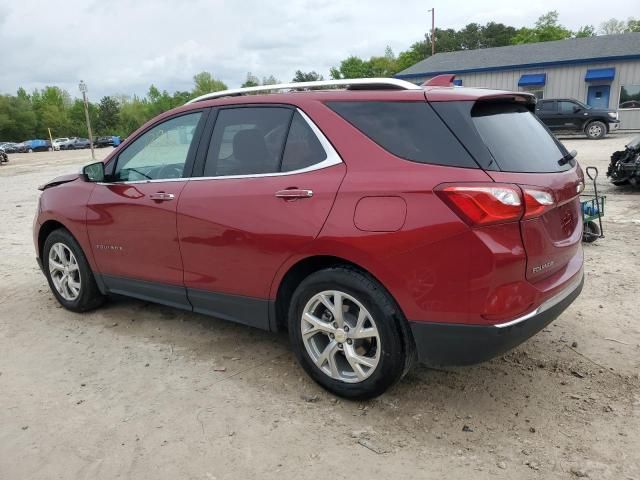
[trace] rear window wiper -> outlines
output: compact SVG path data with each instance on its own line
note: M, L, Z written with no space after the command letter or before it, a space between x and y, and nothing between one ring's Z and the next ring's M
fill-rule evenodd
M577 151L574 149L566 155L559 160L558 159L558 163L561 167L562 166L568 163L572 160L577 156Z

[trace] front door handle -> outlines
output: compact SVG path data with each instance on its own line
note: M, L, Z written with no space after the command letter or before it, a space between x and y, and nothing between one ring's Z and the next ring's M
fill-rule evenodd
M286 189L275 192L275 196L286 200L309 198L313 196L313 191L308 189Z
M169 193L161 192L157 192L152 194L151 195L150 193L149 198L155 201L169 201L174 199L176 195Z

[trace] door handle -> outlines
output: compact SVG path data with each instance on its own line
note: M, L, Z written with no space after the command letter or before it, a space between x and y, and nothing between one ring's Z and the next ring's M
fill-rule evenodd
M298 199L309 198L313 196L313 191L308 189L286 189L275 192L275 196L287 200L291 200Z
M157 192L152 194L151 195L150 193L149 198L155 201L169 201L174 199L176 195L169 193L161 192Z

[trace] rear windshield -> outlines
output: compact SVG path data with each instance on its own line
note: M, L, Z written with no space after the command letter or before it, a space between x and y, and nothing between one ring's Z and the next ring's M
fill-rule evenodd
M523 105L511 103L483 103L479 102L470 110L473 124L498 166L500 170L508 172L520 172L541 173L562 171L570 169L575 164L575 160L561 161L569 153L531 112Z
M414 162L470 168L479 168L477 164L427 102L358 102L344 101L342 102L328 102L327 106L338 114L387 151L397 156Z

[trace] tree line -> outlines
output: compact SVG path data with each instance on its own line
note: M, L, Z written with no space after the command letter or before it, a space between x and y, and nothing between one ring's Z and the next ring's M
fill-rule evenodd
M20 87L15 95L0 95L0 141L18 141L37 138L48 138L48 128L54 137L88 136L82 100L72 98L68 92L56 86L47 86L29 93ZM614 19L603 22L597 30L592 24L583 26L574 32L559 23L557 10L541 15L532 27L517 28L500 23L490 22L483 25L471 23L460 29L435 29L436 52L446 52L557 40L569 38L593 36L597 34L616 34L630 32L640 32L640 21L630 17L627 21ZM208 72L201 72L194 76L192 90L169 92L151 85L145 96L128 95L105 96L96 103L89 103L88 108L94 135L116 135L126 137L144 123L158 114L183 104L189 100L203 94L228 89L227 85ZM431 55L431 35L427 34L424 39L413 43L408 49L395 54L388 46L382 55L365 59L351 55L329 70L331 79L378 77L390 77ZM249 72L242 87L282 83L272 75L258 77ZM297 70L291 82L323 80L324 76L314 71L306 72Z

